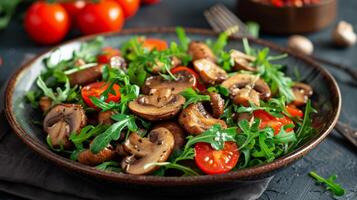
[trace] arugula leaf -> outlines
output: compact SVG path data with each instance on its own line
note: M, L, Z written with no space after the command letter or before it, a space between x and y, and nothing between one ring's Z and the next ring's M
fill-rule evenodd
M227 32L224 32L220 33L220 34L217 39L213 44L209 45L211 49L215 55L219 55L224 49L224 48L227 44L227 42L229 34Z
M259 37L259 33L260 27L258 23L252 21L248 21L246 24L247 28L247 30L251 36L256 37L254 38L258 38Z
M112 115L112 119L116 120L117 122L111 125L106 131L99 135L95 137L95 138L91 144L90 147L91 152L95 154L100 152L103 149L109 145L111 141L113 141L118 140L122 131L126 128L130 131L135 132L138 128L135 122L135 117L131 115L120 114Z
M47 96L52 99L55 104L58 104L63 102L66 101L69 95L71 90L68 78L66 78L65 89L63 90L59 87L56 88L56 95L50 87L49 89L43 80L42 80L41 76L39 76L36 83L37 83L37 85L43 92L45 96Z
M316 172L312 171L308 174L312 177L319 183L321 183L325 184L327 190L331 191L335 196L342 196L346 193L345 192L344 188L340 185L336 183L335 182L336 178L337 180L337 176L335 175L330 176L328 179L326 179L318 175Z
M259 110L263 110L275 117L283 117L283 113L284 114L288 116L291 115L286 111L285 98L283 97L279 97L281 98L272 98L267 102L261 101L261 105L259 106L255 105L254 103L250 103L250 105L249 107L241 106L237 109L235 111L239 113L253 113L253 111Z
M32 104L30 105L34 108L38 108L39 104L37 100L39 98L40 94L38 91L28 91L25 95L25 97L27 101L28 102Z
M107 171L121 172L122 171L118 162L112 161L106 161L108 162L104 162L94 167L100 170Z
M4 0L0 1L0 30L5 29L9 23L12 17L16 10L16 8L21 1L19 0Z
M232 71L232 67L234 66L234 59L231 57L230 52L226 52L222 50L219 54L217 58L217 62L219 66L221 66L224 70L228 72Z
M216 86L212 86L206 89L208 90L206 91L211 92L218 93L225 97L228 97L229 95L229 90L227 88L220 85L214 85Z
M83 59L86 63L91 63L96 62L97 59L96 56L100 51L103 46L104 42L104 38L100 36L92 40L81 44L81 46L79 50L74 52L74 57L76 61L79 58Z
M186 35L184 28L180 27L177 27L176 29L176 33L178 38L180 42L180 46L179 46L183 51L187 51L188 50L188 46L190 42L190 40Z
M108 125L106 125L100 124L96 126L90 125L86 125L88 126L83 127L79 133L73 133L69 136L69 140L74 144L77 149L83 149L83 145L82 143L92 137L98 135L103 132L108 128Z
M191 104L196 103L203 101L210 101L210 96L206 95L201 95L196 92L193 88L188 88L186 89L180 93L184 98L185 96L186 101L183 106L183 108L187 108L186 107Z
M235 141L236 131L236 127L232 127L225 129L223 129L220 125L216 124L215 124L207 130L199 135L195 136L188 136L187 138L188 140L185 146L185 150L186 149L199 142L203 142L208 143L212 146L213 149L220 150L224 148L224 143L228 141Z

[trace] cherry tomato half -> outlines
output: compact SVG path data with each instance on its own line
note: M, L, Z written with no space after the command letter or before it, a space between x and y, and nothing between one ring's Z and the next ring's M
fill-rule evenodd
M199 82L200 78L197 72L192 69L185 66L180 66L176 67L172 69L171 68L171 73L174 74L175 74L181 71L185 71L191 74L195 77L196 81L195 79L194 83L193 87L196 87L199 91L203 91L207 89L206 88L205 85Z
M287 105L286 108L288 113L293 117L297 117L302 118L304 114L303 113L300 109L297 108L293 105Z
M209 174L221 174L229 172L237 163L240 155L237 145L233 142L225 142L223 150L216 150L212 148L210 144L201 142L196 144L194 148L195 150L195 160L196 164L204 173Z
M112 0L102 0L96 3L94 2L88 2L84 8L80 12L77 18L78 26L82 33L87 34L91 34L121 30L124 23L124 14L122 9L120 5L116 2Z
M81 94L84 101L87 105L93 108L97 108L93 103L90 98L90 97L94 97L99 98L102 94L109 86L109 84L104 82L96 82L92 83L83 87L81 91ZM116 84L114 84L113 87L115 94L111 94L110 92L106 101L107 103L112 101L114 102L118 102L120 99L120 86Z
M31 38L38 43L48 45L57 43L63 39L67 33L69 29L70 23L69 17L66 11L60 4L56 3L48 3L44 1L40 1L33 3L27 11L25 17L24 23L26 31Z
M116 0L120 5L122 8L123 9L125 18L128 18L134 16L138 10L140 5L140 0Z
M77 1L65 2L60 3L67 12L70 17L71 21L71 23L72 27L78 26L77 25L77 21L76 23L77 17L77 16L81 10L85 7L86 3L84 0L75 0Z
M262 128L269 127L273 128L274 132L275 135L279 133L282 127L289 124L294 124L293 122L289 117L285 116L278 118L280 117L275 117L271 115L267 112L263 110L257 110L255 111L254 112L254 116L255 118L259 118L261 121L259 128ZM293 128L289 128L285 130L288 132L289 132L293 130Z
M101 64L105 64L109 63L111 58L115 56L120 56L121 54L121 52L117 49L115 49L111 47L104 47L102 50L102 54L98 55L97 58L97 62Z
M166 41L164 40L159 39L155 38L148 38L143 41L142 46L150 51L154 49L157 49L159 51L164 50L168 48L168 45Z

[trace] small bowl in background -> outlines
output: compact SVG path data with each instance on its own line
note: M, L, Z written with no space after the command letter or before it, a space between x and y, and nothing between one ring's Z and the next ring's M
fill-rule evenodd
M337 0L321 0L319 4L308 5L300 7L294 7L290 6L282 7L276 7L272 5L257 2L250 0L237 0L237 11L238 17L244 21L254 21L260 24L261 30L266 33L277 34L291 34L313 32L318 31L328 26L335 20L337 13Z

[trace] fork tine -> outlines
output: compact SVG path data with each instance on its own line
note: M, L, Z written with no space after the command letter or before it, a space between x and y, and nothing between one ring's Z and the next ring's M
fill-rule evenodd
M222 4L218 4L216 7L216 9L222 13L226 18L228 20L232 23L234 24L238 24L239 26L244 27L241 29L245 28L245 24L231 11L225 6Z
M213 9L211 9L208 11L210 14L212 23L216 23L214 24L219 27L221 33L222 32L227 30L231 27L235 25L231 24L218 13Z
M215 18L209 10L206 10L204 13L204 15L206 18L209 24L211 25L215 32L221 32L225 31L217 22L215 19Z

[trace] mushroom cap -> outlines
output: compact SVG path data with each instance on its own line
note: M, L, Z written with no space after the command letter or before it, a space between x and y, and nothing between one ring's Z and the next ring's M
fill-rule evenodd
M174 148L175 149L180 149L185 146L186 141L186 137L187 135L180 125L176 122L172 121L167 121L169 122L163 122L158 124L154 126L154 129L162 127L167 129L173 134L175 143Z
M302 54L311 55L314 49L313 43L306 37L301 35L292 35L294 36L290 36L288 40L288 47L297 52Z
M243 53L243 52L234 49L230 51L230 55L231 57L234 61L234 65L233 69L237 71L240 70L250 71L254 71L258 70L254 67L249 65L251 64L250 63L255 61L256 58Z
M190 56L191 54L193 62L194 61L199 59L203 59L205 58L210 60L214 62L216 61L216 58L214 54L210 48L203 42L197 41L193 41L189 43L188 52Z
M122 167L126 173L138 175L149 174L159 168L159 166L153 165L147 165L151 163L163 162L167 160L171 154L174 147L174 137L168 129L162 127L154 129L149 133L148 138L144 138L140 137L137 133L133 133L129 136L128 140L125 141L124 146L125 151L132 154L123 159L122 163Z
M186 71L180 71L175 74L176 79L178 80L165 80L163 77L159 76L152 76L147 78L144 84L141 89L142 94L149 94L152 89L156 89L157 90L165 88L170 88L173 94L178 94L186 89L191 87L195 85L196 83L196 78L190 73Z
M237 105L249 106L249 104L250 102L258 106L260 105L260 100L259 93L253 89L251 88L243 88L239 90L238 91L234 97L232 98L233 102Z
M294 94L295 98L293 102L292 103L297 106L300 106L305 105L310 96L314 95L313 94L313 90L311 86L304 83L296 83L292 86L292 90Z
M270 98L271 96L271 91L267 83L266 82L255 75L247 74L237 74L233 76L224 81L221 85L222 86L228 89L233 97L236 96L239 90L248 86L260 94L259 95L260 99L266 100Z
M197 71L204 82L210 84L214 85L215 84L220 83L226 79L227 79L228 76L225 70L224 70L209 59L200 59L193 61L193 64L196 71Z
M101 124L110 125L114 123L114 122L111 117L113 115L117 113L116 111L112 110L108 110L106 111L100 111L98 114L98 123Z
M188 132L193 135L198 135L210 128L212 126L216 124L220 124L223 128L227 128L227 124L222 120L214 118L205 110L204 106L200 103L195 103L197 104L191 104L186 108L182 111L179 117L179 122L182 127Z
M128 105L129 109L134 113L139 116L147 120L154 121L163 120L168 119L173 117L180 111L182 106L185 102L185 98L183 96L176 94L172 94L170 89L160 89L148 95L143 95L139 97L134 101L131 101Z
M79 153L78 157L78 161L83 164L87 165L94 166L99 164L110 160L114 157L115 153L115 151L110 148L105 148L96 154L94 154L88 149L85 150Z
M71 144L68 138L70 134L74 132L78 133L85 124L86 126L87 120L84 110L81 105L77 104L58 104L51 109L47 114L43 122L44 131L47 133L53 146L56 147L63 145L64 148L67 148L71 146Z
M346 47L354 45L357 41L357 36L353 29L353 27L351 24L344 21L340 21L335 28L332 33L332 36L333 42L337 45L341 47Z

